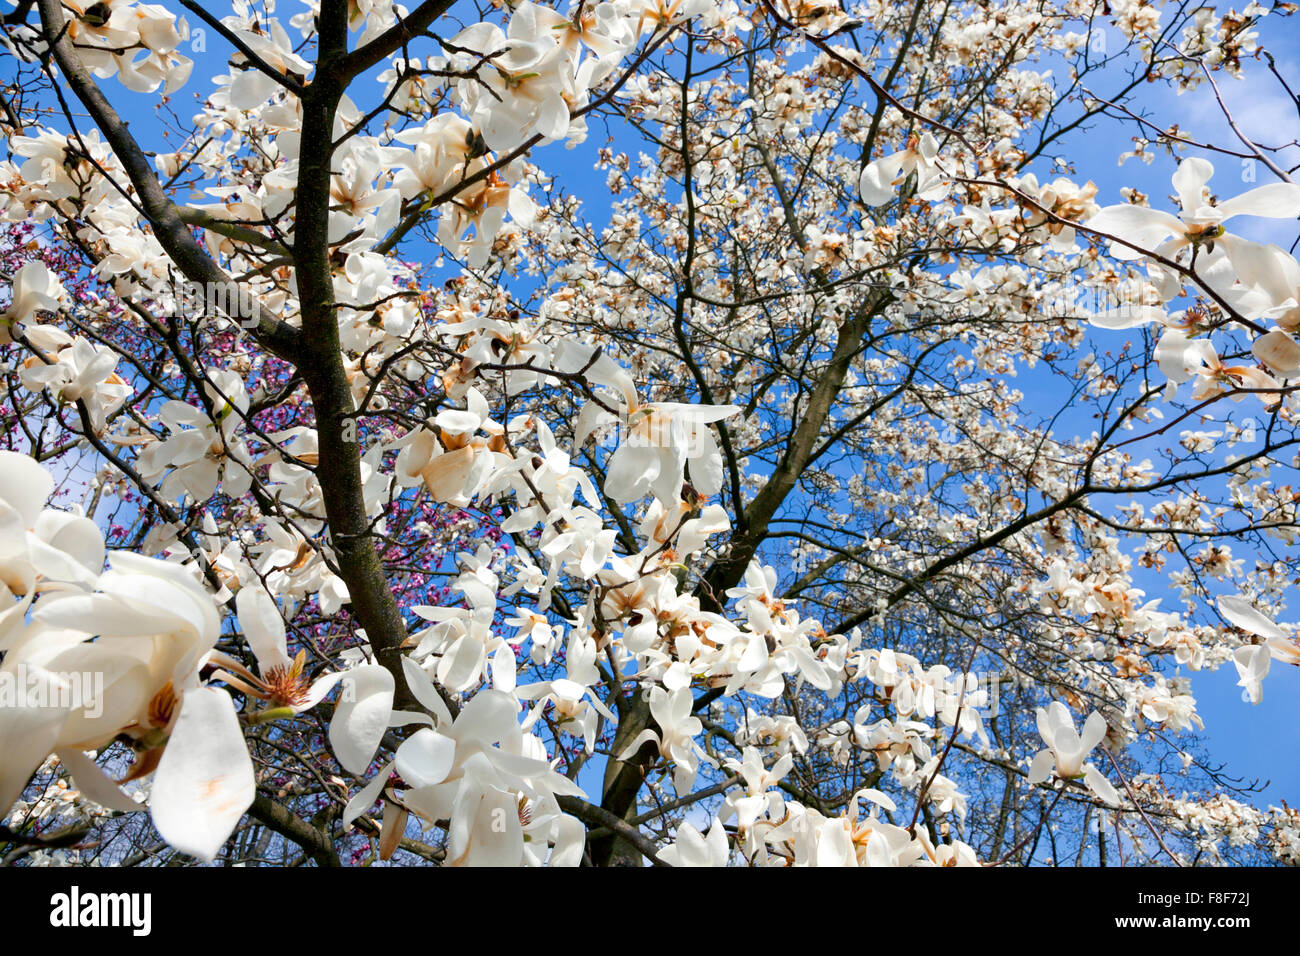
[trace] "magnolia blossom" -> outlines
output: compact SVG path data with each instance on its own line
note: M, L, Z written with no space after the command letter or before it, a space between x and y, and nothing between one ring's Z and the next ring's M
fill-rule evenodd
M225 24L264 64L282 75L294 75L303 79L312 72L312 65L294 52L292 41L278 20L271 18L268 23L268 31L246 29L243 21L237 17L227 17ZM248 63L243 53L235 53L231 59L237 68L229 77L228 102L232 108L246 110L259 107L280 88L275 79Z
M1031 174L1024 177L1019 184L1020 191L1035 199L1041 208L1029 207L1024 221L1027 228L1044 228L1051 237L1048 243L1049 248L1059 252L1074 251L1076 234L1074 226L1049 217L1049 212L1063 220L1072 221L1085 221L1099 210L1094 200L1098 190L1096 185L1089 181L1082 187L1064 177L1040 186L1036 177Z
M81 402L86 406L93 431L103 433L109 417L135 390L115 371L119 358L111 348L95 345L85 338L72 336L57 327L41 325L29 328L27 335L40 354L26 360L19 374L24 387L34 392L46 390L59 402Z
M38 593L81 592L92 588L103 568L105 549L101 532L93 522L78 514L42 508L56 484L48 472L32 458L10 451L0 451L0 651L6 651L22 637L25 614Z
M689 471L692 487L706 498L720 490L723 478L722 457L709 425L741 413L739 406L703 406L674 403L652 403L631 408L627 411L625 436L609 463L605 489L617 502L635 501L649 491L667 505L679 501L683 481Z
M329 727L329 739L341 766L350 773L362 774L370 763L389 724L395 684L391 674L379 665L362 665L309 680L304 675L307 653L305 648L292 660L287 654L287 633L282 615L269 595L255 584L241 588L236 597L237 614L258 664L257 675L229 656L214 651L209 661L226 669L213 675L246 695L266 702L266 709L250 716L255 723L295 715L311 709L342 681L344 689Z
M601 681L596 665L597 653L594 642L576 631L571 634L566 650L565 662L567 677L517 689L520 700L535 700L536 704L524 722L523 729L529 730L542 715L548 703L552 705L555 723L563 729L580 734L584 740L588 753L594 752L598 715L613 724L617 720L592 687Z
M658 856L663 862L675 867L726 867L730 855L726 831L721 821L715 819L705 836L688 821L683 821L677 829L675 841L659 851Z
M537 15L538 6L526 0L512 13L508 33L489 23L476 23L457 34L452 41L456 48L473 52L457 54L455 62L466 70L478 59L489 57L488 66L478 71L478 78L459 81L458 92L490 150L512 150L533 134L552 140L564 138L569 128L570 118L568 100L577 96L576 79L568 52L557 40L553 22Z
M211 600L185 567L118 552L114 554L94 593L39 602L26 638L6 654L4 668L23 666L51 675L97 672L106 674L102 696L96 701L66 699L79 706L0 710L6 749L21 740L27 761L5 761L5 795L11 800L46 753L55 752L87 797L111 809L140 809L84 752L101 748L122 735L133 741L137 756L128 780L153 773L148 803L155 826L170 845L202 859L211 860L255 796L253 769L231 699L225 691L202 684L198 675L217 639L220 621Z
M1258 187L1216 205L1211 204L1207 183L1215 169L1208 160L1192 157L1182 161L1171 179L1182 210L1179 216L1144 206L1125 204L1106 207L1086 222L1088 228L1112 237L1111 256L1121 260L1140 259L1147 251L1172 260L1182 249L1203 250L1208 257L1221 248L1238 271L1259 271L1268 257L1263 247L1227 233L1224 223L1234 216L1247 215L1287 219L1300 215L1300 184L1276 183Z
M863 202L871 206L883 205L894 198L896 188L915 175L914 196L924 200L940 199L947 194L949 187L938 161L939 145L931 133L927 132L918 137L912 136L904 150L877 159L866 166L861 173L859 189Z
M769 770L765 768L758 748L746 746L743 751L743 761L728 760L726 766L733 772L738 773L745 779L746 789L744 796L737 792L729 796L727 802L728 815L732 812L736 813L738 829L744 830L753 826L756 820L765 815L778 821L784 814L784 801L779 792L773 790L793 767L793 754L786 753L778 758Z
M12 277L9 307L0 312L0 345L10 344L15 331L22 331L19 327L34 319L38 311L52 311L57 309L66 292L57 277L41 262L34 261L23 264Z
M704 729L701 721L692 714L693 697L688 687L678 686L670 691L658 686L647 689L650 709L659 728L658 732L648 728L642 731L620 754L617 759L625 761L647 741L655 742L663 756L674 762L674 783L679 793L685 794L693 782L701 760L713 762L693 739Z
M469 388L466 396L467 408L463 410L450 409L439 413L432 422L436 431L423 428L411 432L403 441L396 468L397 481L405 487L422 483L436 500L462 506L468 505L484 483L493 464L495 452L504 452L503 427L491 419L487 401L477 389ZM476 435L480 431L487 433L487 438Z
M159 419L172 433L167 439L144 448L137 460L137 467L147 480L158 481L170 466L171 470L161 484L161 492L166 497L177 500L187 494L197 503L210 499L219 484L227 495L238 496L246 492L251 483L252 462L244 441L235 434L242 428L250 404L242 380L234 373L223 370L210 373L214 381L206 384L205 390L215 411L215 422L202 410L181 401L169 401L161 408Z
M1276 401L1275 393L1266 391L1278 388L1278 382L1266 372L1252 365L1228 365L1221 360L1212 342L1205 338L1191 338L1171 328L1162 335L1154 353L1157 363L1168 379L1172 388L1177 384L1198 379L1191 398L1197 401L1238 388L1266 390L1261 397L1269 404Z
M474 696L450 725L444 718L439 727L419 730L398 747L394 765L404 784L396 790L396 799L410 812L427 821L449 820L448 858L451 865L480 866L516 866L525 862L540 863L536 843L553 843L550 865L578 865L584 837L581 824L560 812L555 796L582 794L580 788L550 768L539 740L521 732L514 697L499 690L485 690ZM429 705L437 693L416 668L407 670L413 692Z
M1103 740L1107 731L1107 722L1098 711L1091 712L1085 723L1082 735L1077 733L1068 709L1057 700L1047 708L1037 708L1038 731L1049 749L1040 752L1031 763L1028 778L1030 785L1045 782L1053 771L1062 780L1083 779L1089 789L1110 806L1120 806L1120 797L1106 778L1093 764L1084 762L1093 749Z
M100 0L91 4L85 0L64 0L66 32L82 60L95 75L104 78L117 75L123 85L134 92L150 93L162 86L164 94L171 94L185 84L192 69L193 62L175 51L189 35L185 19L178 20L165 6L157 4L138 4L128 0Z

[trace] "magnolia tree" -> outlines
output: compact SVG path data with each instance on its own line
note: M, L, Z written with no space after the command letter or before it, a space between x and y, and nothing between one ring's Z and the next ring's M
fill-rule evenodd
M1270 669L1300 663L1286 604L1297 557L1300 265L1285 248L1235 235L1241 217L1268 217L1286 244L1300 210L1286 145L1256 143L1226 106L1228 86L1249 81L1296 98L1266 46L1290 8L1232 10L1148 0L866 0L843 7L796 0L580 0L572 5L304 0L297 6L21 0L3 16L7 68L0 172L3 398L0 407L0 854L29 864L186 862L503 865L901 865L1290 863L1300 859L1300 818L1206 751L1193 687L1237 680L1243 699L1225 718L1246 735ZM1178 91L1218 109L1232 140L1197 142L1154 108ZM1169 195L1093 183L1158 160L1174 175Z

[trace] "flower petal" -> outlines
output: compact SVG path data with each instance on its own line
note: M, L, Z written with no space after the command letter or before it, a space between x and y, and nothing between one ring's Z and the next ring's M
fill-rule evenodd
M256 658L263 676L271 667L280 667L289 664L285 623L275 602L265 590L256 584L241 587L236 596L236 609L238 618L246 639Z
M406 783L413 787L426 787L442 783L447 777L455 762L456 740L426 728L417 732L401 744L396 753L395 765L398 773Z
M387 728L393 701L395 684L392 676L382 665L364 665L350 670L343 682L343 690L329 729L330 743L341 766L350 773L360 775L366 770Z
M1286 639L1286 633L1251 605L1246 599L1240 596L1225 596L1218 599L1218 607L1223 617L1235 626L1262 637Z
M230 695L216 688L196 688L183 694L179 716L160 760L151 789L150 806L153 822L160 835L173 847L210 863L252 802L256 791L254 772Z

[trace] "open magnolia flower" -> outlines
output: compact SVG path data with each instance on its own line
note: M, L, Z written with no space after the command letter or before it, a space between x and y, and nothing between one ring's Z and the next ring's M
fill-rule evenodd
M1276 183L1259 187L1216 205L1211 204L1207 183L1215 169L1209 161L1193 157L1182 161L1171 179L1182 209L1179 216L1144 206L1121 204L1103 208L1085 224L1088 228L1119 240L1111 243L1110 255L1122 261L1141 259L1147 251L1171 260L1183 249L1204 250L1207 257L1222 249L1239 273L1256 273L1267 267L1268 254L1264 247L1228 233L1223 223L1234 216L1245 215L1289 219L1300 215L1300 184Z
M909 178L915 176L914 196L924 200L942 199L950 189L937 162L938 145L932 134L928 132L919 137L912 136L904 150L874 160L862 170L859 187L863 202L871 206L883 205L894 198L896 188L906 183Z
M160 4L139 4L126 0L65 0L62 4L65 14L64 28L86 66L97 76L106 78L118 75L123 85L134 92L150 93L162 86L164 94L171 94L185 84L194 62L174 52L189 35L185 20L177 18Z
M1027 782L1035 785L1046 781L1054 770L1057 776L1064 780L1076 780L1082 778L1090 790L1110 806L1119 806L1121 802L1119 796L1107 779L1093 764L1084 762L1093 749L1104 739L1108 724L1099 712L1093 711L1085 722L1082 736L1076 732L1070 713L1063 703L1055 701L1047 708L1037 708L1037 723L1039 732L1048 749L1039 753L1031 763Z
M1081 187L1066 178L1058 178L1051 182L1040 186L1036 176L1028 174L1019 183L1020 191L1035 199L1042 208L1065 220L1079 221L1088 219L1098 208L1094 200L1098 190L1095 184L1090 181ZM1076 232L1074 226L1051 219L1043 210L1031 207L1026 212L1023 222L1028 230L1043 228L1051 235L1048 244L1051 249L1062 252L1072 251L1075 247Z
M492 66L458 83L457 92L490 150L510 151L535 134L550 140L562 139L568 132L570 121L568 101L578 95L570 55L558 41L552 23L537 14L535 5L527 1L514 8L507 33L495 25L481 22L466 28L453 39L454 48L462 51L452 63L466 68L485 58Z
M728 839L725 828L720 820L714 819L706 837L688 821L684 821L678 826L674 842L658 852L658 857L672 867L726 867L730 854Z
M686 794L694 780L702 758L709 763L714 762L693 739L703 730L702 722L691 713L694 699L688 687L678 686L672 691L658 686L648 688L650 710L660 730L645 729L624 749L617 759L627 761L647 741L655 742L663 756L674 762L673 782L679 794Z
M84 337L74 337L53 325L32 326L28 331L28 339L41 353L27 359L18 373L23 385L32 392L47 391L58 402L84 402L96 434L103 434L108 416L118 409L134 390L115 370L119 356L110 348L96 345Z
M242 428L249 403L243 382L238 375L227 370L214 370L210 374L216 384L205 383L205 389L215 411L215 422L201 409L182 401L166 401L160 412L160 421L172 432L167 439L150 445L139 454L137 466L142 476L152 483L162 478L160 492L169 499L178 500L188 494L196 504L209 500L220 485L225 494L234 497L244 494L250 486L252 465L246 445L236 434Z
M729 795L726 802L726 816L734 811L737 817L737 828L747 830L763 815L778 821L784 814L784 801L779 791L774 790L793 766L793 755L788 752L779 757L770 770L765 768L758 747L746 746L743 750L743 761L728 759L725 764L731 772L740 774L745 779L746 789L743 794L739 791Z
M1192 393L1192 399L1198 401L1238 388L1266 390L1260 396L1268 405L1277 401L1277 393L1268 390L1277 389L1279 383L1263 370L1253 365L1228 365L1221 360L1212 342L1206 338L1191 338L1174 329L1168 329L1162 335L1153 355L1170 382L1170 388L1195 378L1198 382Z
M12 343L12 335L21 331L20 326L33 320L39 311L52 311L58 308L60 300L67 295L58 278L41 262L33 261L25 264L14 274L11 287L11 298L9 306L0 313L0 346Z
M306 649L291 659L287 652L287 633L281 613L269 594L256 585L247 585L236 594L237 613L247 641L258 662L257 675L227 655L214 651L208 660L223 667L213 675L251 698L265 701L266 708L249 716L256 723L301 714L321 702L341 681L345 687L330 724L329 739L338 761L348 773L361 774L367 769L389 724L394 694L394 682L390 673L380 665L362 665L309 680L304 676Z
M304 78L312 72L312 64L293 52L293 43L281 24L274 18L267 18L268 31L245 29L240 19L231 17L226 24L233 32L261 62L282 75L296 75ZM241 52L233 55L231 61L234 68L229 79L228 103L233 108L243 110L258 108L280 88L273 78L249 63L246 56Z
M477 494L491 471L494 453L505 451L503 426L491 419L487 401L476 388L467 389L465 410L450 409L440 412L433 421L434 429L418 428L403 438L395 470L398 483L406 488L422 483L435 500L463 507ZM477 435L480 430L487 434L487 438Z
M424 728L403 742L396 752L395 768L406 786L396 796L403 807L430 823L448 819L448 858L451 865L478 866L512 866L541 863L540 850L545 843L553 844L549 865L578 865L585 835L579 821L560 812L556 795L581 795L582 790L548 764L542 742L520 730L514 696L495 689L478 692L448 727L442 716L440 729ZM407 666L408 682L417 698L435 713L446 708L435 702L437 692L418 667Z
M606 492L618 502L635 501L649 491L668 507L681 500L683 483L688 469L692 487L705 498L721 490L723 478L723 458L709 425L741 413L739 405L709 406L673 403L652 403L628 409L623 441L610 460L605 486Z
M909 865L920 860L925 852L905 829L879 819L880 809L895 813L897 806L887 795L873 788L865 788L856 792L842 816L825 818L813 810L807 811L810 842L808 853L810 863L819 867L888 867ZM871 806L866 818L860 818L860 806L864 800Z
M553 705L555 724L568 732L583 736L588 754L593 752L597 733L597 713L613 724L617 720L592 687L601 682L596 665L597 652L593 640L584 638L577 630L570 635L566 651L567 677L518 688L517 694L522 700L537 701L522 726L524 730L530 729L542 715L548 703Z
M136 762L126 781L153 773L148 805L156 828L171 846L202 859L211 861L255 796L253 769L231 698L225 691L200 684L199 674L219 634L219 618L211 599L185 567L117 551L93 594L62 596L39 604L25 633L8 650L2 667L39 674L54 689L70 675L103 674L103 685L91 699L64 694L56 698L62 706L22 706L0 709L0 798L11 802L46 755L55 752L87 798L109 808L127 811L141 808L83 752L103 748L116 739L128 739L136 750Z
M722 489L724 463L710 425L743 412L737 405L713 406L666 402L641 404L631 376L600 350L566 341L556 352L554 363L559 370L582 374L591 384L607 388L621 401L620 417L616 420L605 403L589 402L582 408L575 423L574 449L580 448L597 428L617 422L623 430L621 443L609 460L604 490L617 502L632 502L651 491L671 513L683 499L683 482L688 472L691 485L700 496L709 497Z
M451 586L464 595L468 608L417 605L411 607L411 611L433 625L409 638L406 643L416 645L411 656L415 661L426 662L442 685L454 691L467 691L481 680L485 668L490 668L497 683L506 682L513 688L515 660L513 648L493 627L499 578L491 568L491 548L483 544L474 555L463 553L457 556L463 569Z

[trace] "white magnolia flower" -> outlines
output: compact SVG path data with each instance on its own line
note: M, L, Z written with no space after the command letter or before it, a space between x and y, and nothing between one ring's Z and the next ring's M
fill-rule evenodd
M870 206L882 205L894 199L895 189L915 174L916 180L914 193L919 199L930 200L943 198L949 187L937 162L938 143L928 131L919 138L912 136L904 150L877 159L866 166L861 173L859 188L863 201Z
M106 346L97 346L84 337L73 337L53 325L31 326L27 334L29 340L41 353L26 359L18 374L25 388L35 392L46 390L58 403L83 401L88 411L92 427L97 434L103 434L108 416L118 409L134 390L115 370L118 360L118 354Z
M1055 701L1047 708L1037 708L1037 721L1039 733L1049 749L1042 751L1034 759L1029 770L1028 781L1031 785L1045 782L1053 771L1063 780L1076 780L1082 778L1090 790L1110 806L1120 806L1120 798L1105 776L1090 763L1084 763L1089 754L1105 737L1107 730L1106 720L1099 712L1093 711L1086 720L1082 736L1076 732L1070 713L1063 703Z
M1182 209L1179 216L1144 206L1122 204L1105 207L1086 223L1086 227L1123 241L1111 243L1111 256L1121 260L1141 259L1147 250L1170 260L1185 248L1202 249L1210 255L1221 248L1238 272L1257 273L1268 265L1266 248L1227 233L1224 223L1233 216L1246 215L1289 219L1300 215L1300 185L1280 183L1261 186L1216 205L1211 205L1206 185L1215 170L1209 161L1193 157L1182 161L1171 179Z
M59 280L42 262L32 261L23 265L12 277L10 305L0 313L0 345L11 344L14 330L34 319L38 311L53 311L58 308L60 299L65 297L66 293Z
M140 809L84 752L98 749L124 735L134 743L138 758L128 780L153 772L148 804L157 830L175 849L211 861L255 796L254 773L231 698L224 690L201 685L197 677L219 635L219 618L212 600L185 567L121 552L113 554L95 593L42 602L34 613L29 639L8 651L3 667L27 666L50 674L104 673L104 688L96 701L69 701L70 707L11 708L0 711L1 800L11 800L46 754L55 752L88 798L112 809Z
M656 685L648 690L651 714L659 727L659 732L649 728L643 730L617 758L626 762L646 741L657 743L661 755L674 762L674 784L679 794L687 793L698 771L701 758L709 762L714 762L693 739L703 730L702 722L692 714L694 698L688 687L680 686L670 691Z
M252 465L247 447L238 435L250 404L243 382L238 375L227 370L217 370L209 373L215 382L203 384L216 413L214 421L201 409L182 401L168 401L162 407L159 418L172 434L164 440L148 446L138 455L137 468L147 481L156 482L166 473L160 487L163 496L177 501L187 495L196 503L207 502L220 484L224 493L236 499L248 491L252 480Z
M518 706L514 696L494 689L475 694L452 723L442 716L439 729L423 728L404 741L396 753L395 768L406 788L398 790L397 798L406 809L429 822L448 820L448 859L452 866L515 866L541 862L538 843L554 844L548 862L552 865L578 865L585 835L581 822L561 813L555 798L559 795L581 795L581 788L551 768L540 740L523 733L517 720ZM408 682L417 699L437 712L436 691L418 667L407 667Z
M681 500L682 485L688 469L692 485L699 494L708 497L722 489L723 460L709 425L740 413L742 408L734 405L710 406L673 403L651 403L634 407L627 412L626 427L622 442L610 460L604 489L615 500L621 502L635 501L650 491L668 507Z
M779 791L773 790L793 767L793 755L788 752L779 757L771 769L764 768L761 754L756 747L746 746L743 750L741 762L728 758L726 765L731 772L741 774L747 787L742 796L738 791L729 794L726 802L728 811L737 814L737 828L744 830L753 826L754 822L765 814L774 820L783 817L784 803Z
M322 701L337 684L343 683L344 689L329 728L329 739L341 766L351 774L365 773L389 724L394 694L394 681L389 671L377 664L362 665L309 680L303 675L307 656L305 648L292 660L288 655L285 622L273 599L259 585L245 585L236 596L237 614L246 639L259 665L256 675L231 657L215 651L208 659L224 668L213 675L248 696L266 702L266 709L250 716L255 723L303 713Z
M522 726L524 730L530 729L542 715L548 703L553 705L553 721L562 729L583 737L588 754L593 752L597 733L598 714L613 724L617 720L592 687L600 682L600 674L596 666L597 652L594 640L575 630L570 634L565 657L566 677L518 688L518 696L523 700L537 701Z
M491 419L487 401L477 389L469 388L466 395L467 409L450 409L440 412L433 421L434 429L418 428L403 438L395 471L398 484L406 488L423 483L435 500L463 507L479 492L492 469L495 452L504 452L503 427ZM480 430L487 434L487 438L477 435Z
M537 16L532 2L524 2L514 9L508 34L493 24L479 22L458 33L452 42L462 52L453 56L453 67L468 68L485 56L489 66L476 71L474 79L460 80L456 90L490 150L510 151L535 134L547 140L558 140L566 136L570 123L569 100L576 99L578 91L571 60L565 48L557 42L556 32L546 18Z
M678 826L674 842L660 850L657 855L663 862L675 867L726 867L730 855L727 834L720 820L715 819L709 829L707 836L703 835L688 821L684 821Z

